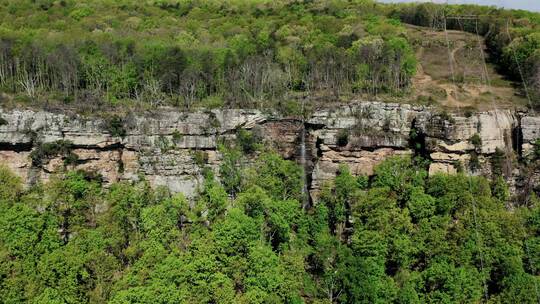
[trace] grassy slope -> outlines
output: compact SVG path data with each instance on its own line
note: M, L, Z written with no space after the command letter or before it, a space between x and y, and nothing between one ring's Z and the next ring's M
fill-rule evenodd
M413 90L412 95L420 102L434 103L453 108L477 108L483 110L495 107L502 108L524 106L527 101L515 90L516 84L504 78L489 61L488 54L482 38L470 33L458 31L448 31L448 44L443 31L433 31L428 28L413 26L407 26L409 36L414 45L418 62L417 74L413 79ZM484 66L483 54L486 58L487 79Z

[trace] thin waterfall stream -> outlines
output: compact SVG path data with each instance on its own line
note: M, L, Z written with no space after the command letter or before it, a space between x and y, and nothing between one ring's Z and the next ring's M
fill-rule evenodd
M302 121L301 141L300 144L300 164L302 168L302 201L303 199L302 205L304 209L308 207L309 201L308 196L309 196L307 183L306 152L306 131L304 121Z
M305 100L302 100L302 126L300 138L300 164L302 168L302 205L303 209L307 208L309 204L309 195L307 182L306 149L306 135L304 106Z

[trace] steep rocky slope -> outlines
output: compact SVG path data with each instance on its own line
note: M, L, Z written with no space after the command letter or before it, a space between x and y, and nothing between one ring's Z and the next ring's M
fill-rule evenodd
M347 164L354 174L372 174L374 166L387 157L398 154L422 154L432 160L429 169L430 175L437 172L454 173L462 169L469 173L490 176L495 165L502 168L502 172L516 194L529 189L537 175L523 168L518 160L527 158L534 148L533 143L540 135L540 117L530 113L507 110L472 113L447 113L428 107L372 102L355 102L350 105L328 110L318 110L305 120L252 110L218 110L184 113L171 109L163 109L151 114L131 115L119 121L86 118L81 116L29 110L0 110L0 160L30 184L50 178L51 174L58 173L66 169L82 169L100 174L105 183L145 178L154 186L163 185L175 192L181 192L193 198L202 179L202 166L208 166L218 174L221 156L217 146L221 139L235 137L239 128L248 129L260 136L267 146L272 146L285 158L298 160L306 166L308 188L314 199L323 184L335 175L341 164ZM300 161L301 142L305 143L305 161ZM495 164L493 158L503 153L504 159Z

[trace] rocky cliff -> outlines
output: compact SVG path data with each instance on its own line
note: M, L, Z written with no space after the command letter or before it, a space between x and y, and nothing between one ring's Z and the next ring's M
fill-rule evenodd
M29 184L49 179L51 175L67 169L80 169L100 174L105 183L146 178L153 186L163 185L175 192L181 192L193 198L202 179L201 161L218 173L221 156L217 148L220 138L233 139L241 127L257 133L267 146L272 146L287 159L295 159L306 167L308 188L314 198L323 184L334 177L341 164L347 164L354 174L372 174L374 166L391 155L406 154L421 154L431 159L429 174L439 172L454 173L460 170L474 174L490 175L503 173L515 193L529 189L535 182L536 173L523 169L520 160L527 159L534 149L534 141L540 137L540 117L529 113L506 110L472 113L448 113L432 108L374 102L358 102L346 106L317 111L305 119L296 119L254 110L218 110L183 113L169 108L138 115L133 114L121 119L101 119L31 110L0 110L0 162L8 166ZM301 153L303 143L305 153Z

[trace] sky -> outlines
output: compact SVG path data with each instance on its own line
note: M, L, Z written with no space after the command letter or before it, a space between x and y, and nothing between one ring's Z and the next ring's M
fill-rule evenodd
M494 5L500 7L510 8L515 9L522 9L540 12L540 0L448 0L448 4L469 4L490 5ZM446 3L446 0L379 0L379 1L388 3L393 2L427 2L442 3Z

